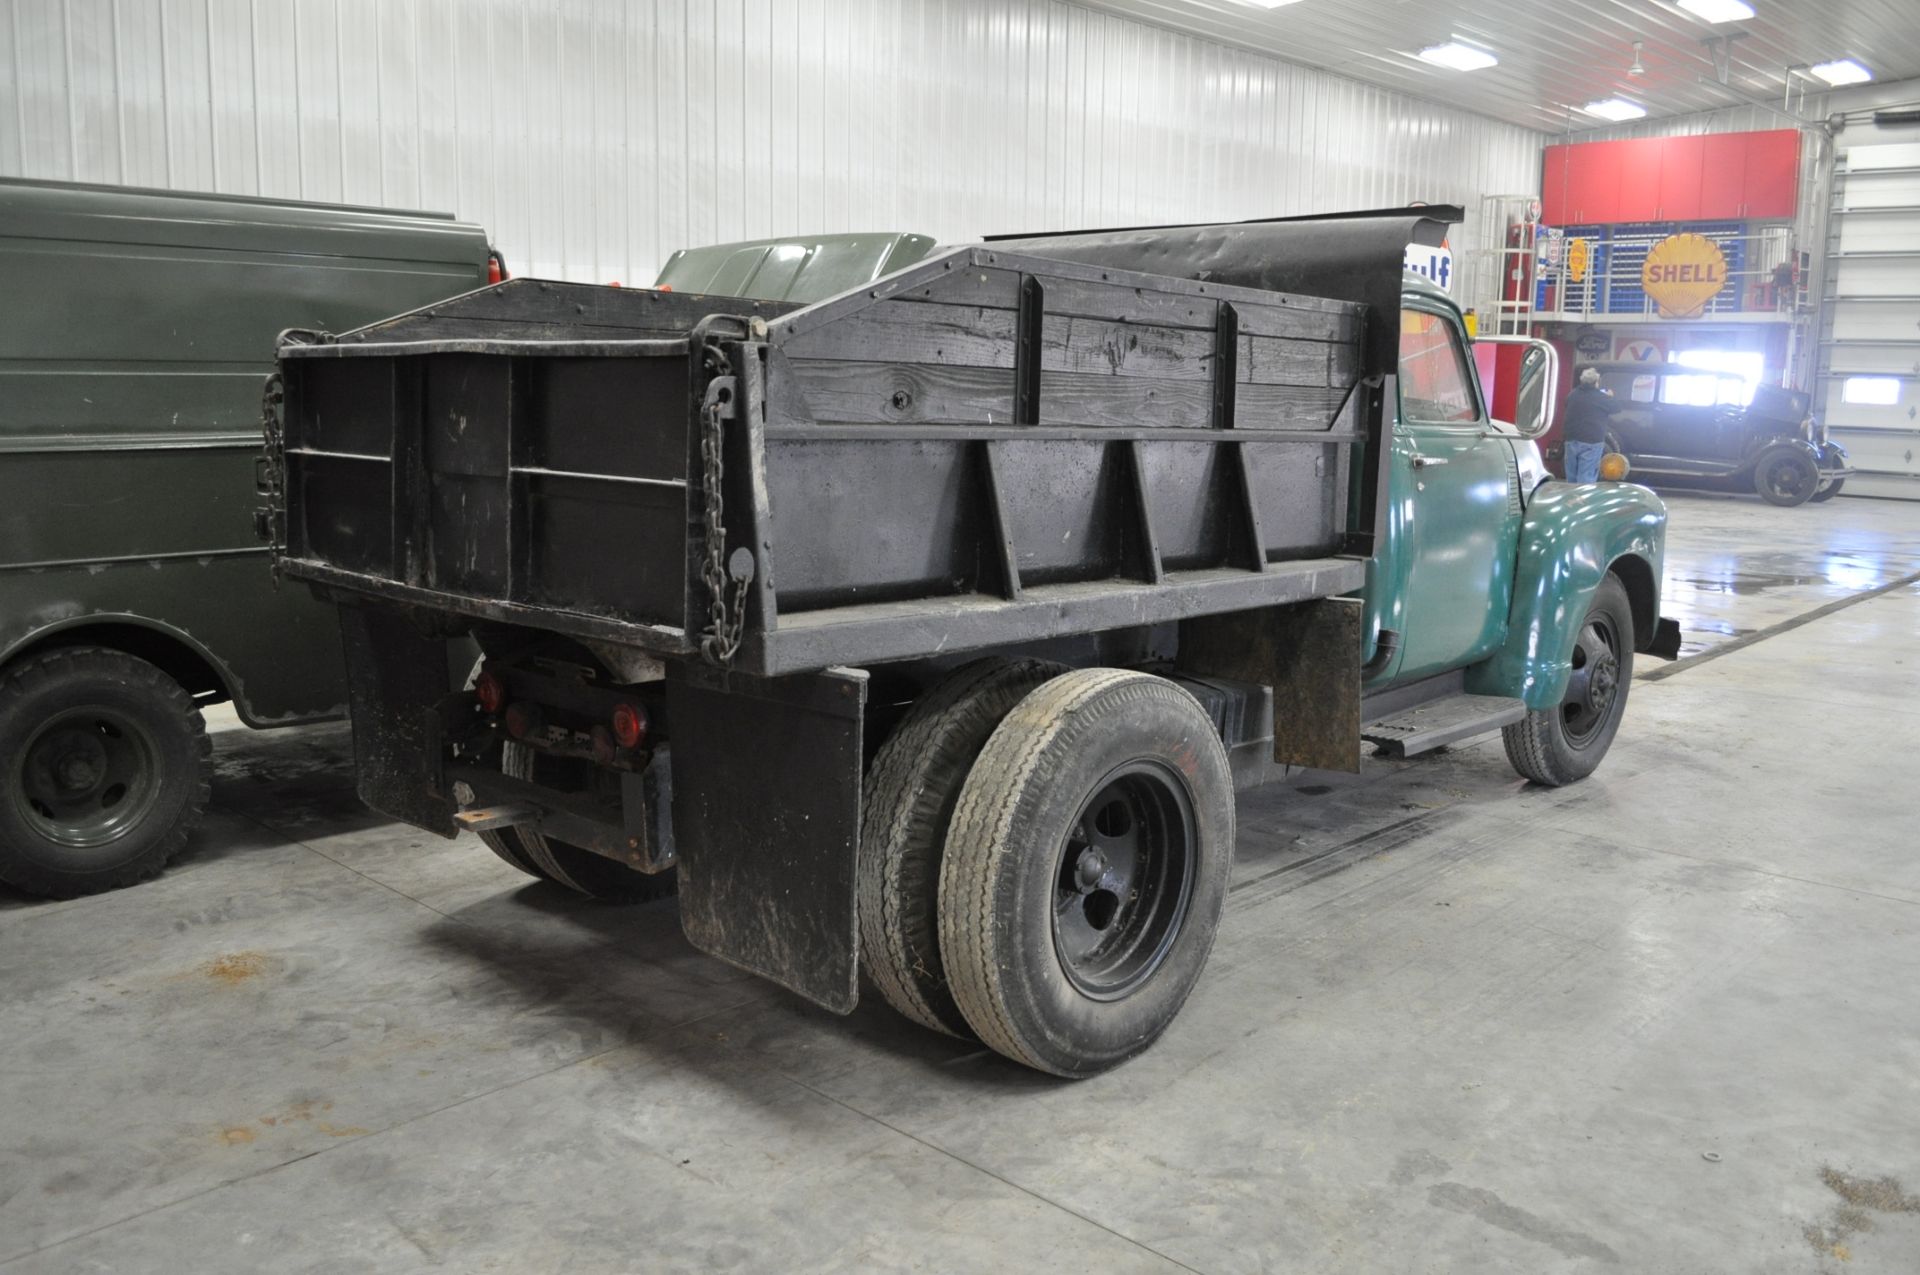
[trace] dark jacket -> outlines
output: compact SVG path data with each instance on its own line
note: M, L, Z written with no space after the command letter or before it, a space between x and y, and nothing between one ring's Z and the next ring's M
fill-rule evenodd
M1566 441L1586 443L1604 443L1610 418L1626 407L1597 387L1576 385L1567 398L1563 437Z

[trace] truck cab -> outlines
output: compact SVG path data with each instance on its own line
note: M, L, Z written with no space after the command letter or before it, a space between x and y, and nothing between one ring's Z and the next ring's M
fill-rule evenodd
M1563 782L1590 772L1618 727L1625 696L1618 686L1635 650L1677 649L1677 630L1657 615L1665 507L1645 488L1622 483L1572 484L1552 481L1533 437L1543 430L1557 372L1554 348L1545 341L1486 339L1476 348L1452 299L1424 278L1408 271L1399 312L1398 409L1393 420L1385 542L1370 564L1366 594L1365 737L1391 755L1411 755L1487 732L1536 724L1536 733L1559 738L1537 780ZM1488 399L1496 381L1510 382L1517 423L1495 419ZM1594 597L1608 580L1609 600L1625 599L1624 613L1588 616ZM1569 597L1587 599L1588 607L1568 606ZM1506 373L1483 378L1483 365Z

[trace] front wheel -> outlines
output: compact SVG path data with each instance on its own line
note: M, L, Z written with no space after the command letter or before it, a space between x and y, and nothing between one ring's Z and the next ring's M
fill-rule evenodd
M1105 1071L1148 1048L1175 1018L1207 962L1223 903L1233 854L1234 794L1226 754L1207 714L1189 694L1162 678L1122 670L1086 668L1051 679L1019 701L987 740L960 793L948 833L939 884L939 944L954 1001L980 1040L1004 1055L1057 1076L1082 1077Z
M1840 494L1846 480L1841 479L1835 481L1823 491L1818 492L1809 498L1809 503L1822 503L1832 499Z
M1820 479L1819 469L1813 458L1797 448L1782 448L1759 457L1754 473L1755 489L1762 498L1775 506L1794 507L1814 498Z
M1566 690L1559 705L1533 712L1519 722L1503 728L1503 741L1509 761L1523 777L1547 786L1562 786L1589 776L1605 756L1622 720L1632 675L1634 625L1630 602L1620 579L1609 573L1598 588L1575 642Z
M183 688L154 665L117 650L71 646L28 657L0 676L0 880L31 893L62 899L127 886L156 875L183 846L201 818L210 798L211 752L202 717Z

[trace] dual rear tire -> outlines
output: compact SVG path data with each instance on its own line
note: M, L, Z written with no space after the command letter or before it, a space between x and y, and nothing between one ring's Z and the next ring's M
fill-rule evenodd
M1095 1075L1149 1048L1179 1012L1208 959L1225 896L1234 836L1233 787L1225 753L1209 717L1185 690L1150 674L1110 669L1065 670L1038 662L995 659L961 668L919 702L882 748L868 778L859 881L863 963L884 999L915 1022L957 1035L970 1035L1025 1065L1069 1078Z

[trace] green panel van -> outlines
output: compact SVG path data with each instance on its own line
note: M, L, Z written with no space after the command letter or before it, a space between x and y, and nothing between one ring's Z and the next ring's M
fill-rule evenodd
M209 798L210 758L200 708L227 699L250 727L338 717L346 704L340 638L334 610L297 585L277 588L252 523L262 390L282 329L341 330L484 286L505 274L481 227L438 214L12 179L0 183L0 523L0 883L60 897L128 884L156 873L185 842Z

